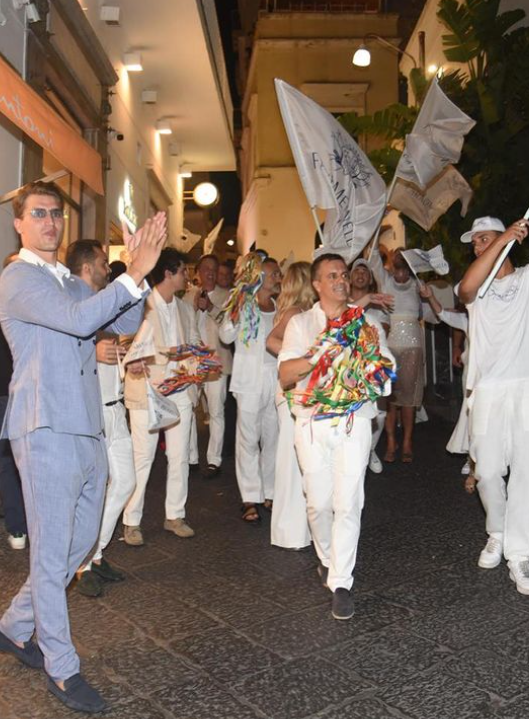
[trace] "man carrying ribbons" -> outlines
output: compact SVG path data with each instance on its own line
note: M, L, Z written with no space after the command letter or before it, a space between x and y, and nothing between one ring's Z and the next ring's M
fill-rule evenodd
M295 442L303 477L310 528L320 563L318 569L323 584L333 592L332 617L343 621L353 616L354 606L351 592L364 498L364 478L370 455L371 437L371 420L378 414L374 399L390 393L394 361L386 347L384 332L375 324L367 323L361 308L348 306L349 278L347 266L340 255L328 253L319 256L312 265L312 281L319 298L311 310L294 316L287 326L279 359L279 377L284 390L296 386L292 396L292 410L296 417Z
M105 710L107 704L79 673L80 661L70 635L66 588L98 537L108 471L95 352L96 331L103 326L112 332L128 334L136 331L142 315L145 277L155 265L165 239L165 214L158 215L127 240L132 260L128 271L97 294L56 260L64 229L63 199L54 185L37 182L23 187L13 201L15 227L23 244L18 259L6 268L0 278L0 323L13 355L14 369L2 435L9 437L21 478L30 542L30 575L0 620L0 651L9 652L28 665L46 670L48 689L70 708L91 713Z
M478 560L478 567L491 569L499 565L503 555L507 560L511 577L520 593L529 595L529 483L527 472L529 461L529 265L515 269L510 259L506 257L484 297L479 296L481 287L493 269L504 248L513 240L521 243L528 235L529 220L521 219L506 229L498 218L484 217L475 220L471 230L462 235L461 242L472 243L476 258L465 274L458 288L458 295L467 306L469 317L469 349L467 387L470 391L469 410L470 455L476 463L475 473L479 494L486 513L487 543ZM508 487L503 480L508 470L509 476Z

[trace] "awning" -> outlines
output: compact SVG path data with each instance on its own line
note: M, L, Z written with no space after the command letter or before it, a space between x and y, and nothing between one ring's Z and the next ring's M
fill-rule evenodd
M4 60L0 57L0 111L29 137L46 150L68 170L79 178L98 194L103 195L102 168L102 159L99 153L68 125Z

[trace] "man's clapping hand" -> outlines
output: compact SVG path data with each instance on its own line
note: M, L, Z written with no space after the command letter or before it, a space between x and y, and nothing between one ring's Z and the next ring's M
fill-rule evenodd
M143 226L132 235L123 223L123 231L124 241L131 258L131 263L127 272L134 280L139 287L144 279L155 266L167 237L166 222L166 213L158 212L154 217L147 220Z

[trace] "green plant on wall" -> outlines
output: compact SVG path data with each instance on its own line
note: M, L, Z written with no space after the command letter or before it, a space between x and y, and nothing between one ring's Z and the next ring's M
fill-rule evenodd
M524 214L529 205L529 27L512 27L525 18L525 12L521 9L499 13L500 0L440 0L437 15L446 29L443 39L443 49L447 61L466 65L466 72L457 71L446 74L440 81L441 87L453 102L476 121L476 125L466 138L458 170L472 187L474 193L467 217L462 219L458 202L427 232L404 216L409 246L428 248L441 243L451 267L453 280L459 278L469 262L468 246L462 246L458 239L475 217L486 215L498 216L509 223ZM344 115L339 119L351 134L380 138L381 146L369 153L371 159L388 184L393 177L401 152L405 135L410 132L418 113L418 107L396 103L370 116L359 116L353 113ZM413 70L409 82L419 103L423 99L428 83L419 70ZM517 250L518 260L529 261L529 251L522 247Z

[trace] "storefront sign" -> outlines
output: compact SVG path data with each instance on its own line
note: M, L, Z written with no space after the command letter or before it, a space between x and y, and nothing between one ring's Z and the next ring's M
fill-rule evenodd
M101 155L92 147L49 106L4 60L0 58L0 111L29 137L46 150L68 170L79 178L98 194L103 195Z

